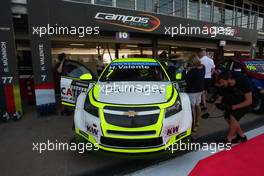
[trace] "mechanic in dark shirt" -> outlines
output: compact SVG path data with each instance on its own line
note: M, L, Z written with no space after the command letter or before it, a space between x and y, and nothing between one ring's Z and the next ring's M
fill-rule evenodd
M197 57L193 57L191 61L192 66L190 70L187 72L186 77L186 81L187 85L186 90L187 92L191 103L193 120L193 132L196 132L198 127L200 126L200 122L199 124L201 114L201 110L200 106L202 93L204 88L204 82L205 68L201 63L200 59L196 56Z
M216 101L215 103L216 107L225 111L225 119L227 120L229 127L227 138L227 142L237 143L238 142L243 142L247 140L247 138L244 134L240 126L239 121L246 113L250 112L252 103L252 91L251 84L247 78L245 77L235 77L229 72L224 72L219 75L218 80L221 87L220 90L220 95ZM237 135L236 137L234 136Z

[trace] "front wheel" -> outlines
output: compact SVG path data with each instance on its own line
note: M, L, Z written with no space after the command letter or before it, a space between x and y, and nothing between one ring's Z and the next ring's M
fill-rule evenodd
M258 91L254 91L252 97L253 95L252 99L253 97L252 108L253 112L258 113L260 113L264 111L264 96L260 93Z

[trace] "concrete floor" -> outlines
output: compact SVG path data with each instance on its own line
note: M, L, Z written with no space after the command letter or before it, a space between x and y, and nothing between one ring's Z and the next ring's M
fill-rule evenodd
M110 164L116 164L122 161L118 158L108 158L92 154L94 153L84 154L78 154L77 152L65 151L47 151L41 154L35 151L33 153L33 142L45 142L49 139L50 141L69 142L72 136L72 130L71 130L73 118L72 116L54 116L37 118L34 112L24 116L22 120L18 122L11 122L0 124L0 173L1 176L9 175L39 175L43 176L50 175L74 175L89 171L92 171Z
M72 136L72 132L71 130L73 118L72 116L64 116L56 115L48 117L38 117L34 110L28 109L25 115L21 121L15 122L11 121L7 123L0 123L0 175L3 176L28 175L26 176L35 175L45 176L50 175L102 175L99 173L104 173L104 175L112 175L112 173L118 174L128 172L129 169L134 169L138 167L143 167L147 162L151 163L155 160L142 161L128 159L124 157L115 157L92 153L78 154L77 152L65 151L47 151L41 154L33 150L33 142L45 142L49 139L50 141L69 142ZM220 131L224 132L227 126L223 118L218 118L216 119L207 119L201 121L201 126L198 132L194 134L194 138L197 139L202 138L211 134L215 134ZM264 118L263 115L248 114L247 116L242 119L241 124L247 124L256 121L264 122ZM127 163L132 163L129 168ZM220 138L220 137L214 135L214 138ZM114 172L114 168L118 170Z

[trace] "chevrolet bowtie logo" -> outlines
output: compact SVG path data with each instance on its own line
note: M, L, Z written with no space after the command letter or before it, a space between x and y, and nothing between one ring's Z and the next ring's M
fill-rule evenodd
M129 116L127 117L131 117L132 118L136 116L138 114L134 111L129 111L125 114Z

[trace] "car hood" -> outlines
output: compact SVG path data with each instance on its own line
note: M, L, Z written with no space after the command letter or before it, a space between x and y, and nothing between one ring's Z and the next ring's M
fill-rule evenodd
M171 82L98 82L95 87L97 88L93 88L98 90L93 92L99 95L98 96L94 96L100 102L114 104L125 104L129 105L148 104L163 103L167 101L168 97L171 97L172 91L168 91L171 90L172 86Z

